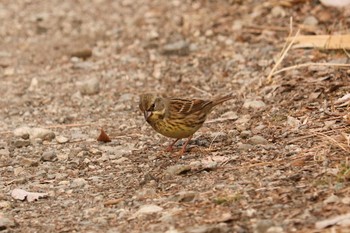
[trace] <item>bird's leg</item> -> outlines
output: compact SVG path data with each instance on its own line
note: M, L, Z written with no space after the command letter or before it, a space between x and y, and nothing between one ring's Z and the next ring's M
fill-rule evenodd
M185 143L182 148L183 149L179 152L179 156L181 156L186 152L186 148L191 139L192 139L193 135L189 136L191 137L188 137L187 141Z
M173 148L174 144L180 139L176 139L173 143L168 146L165 151L169 152L173 151Z

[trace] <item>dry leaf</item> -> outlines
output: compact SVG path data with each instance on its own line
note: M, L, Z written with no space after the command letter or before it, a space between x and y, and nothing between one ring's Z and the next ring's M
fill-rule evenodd
M23 201L24 201L26 198L28 202L32 202L38 200L39 198L43 198L48 196L48 193L40 193L28 192L22 189L15 189L11 191L11 196L15 199Z
M101 131L99 137L98 136L97 141L106 142L104 143L108 142L111 142L111 140L107 134L106 134L102 128L101 127Z
M344 103L350 101L350 93L347 94L340 98L335 101L335 104L339 104Z

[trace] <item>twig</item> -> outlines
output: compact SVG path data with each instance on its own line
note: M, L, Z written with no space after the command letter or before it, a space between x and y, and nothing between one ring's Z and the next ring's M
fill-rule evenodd
M296 38L299 34L300 33L300 29L298 29L298 30L291 41L290 42L283 51L281 55L277 61L274 66L271 70L267 78L268 83L271 83L272 81L272 76L274 75L275 71L277 68L281 63L284 59L287 54L287 53L290 49L294 43ZM286 43L288 43L287 41Z

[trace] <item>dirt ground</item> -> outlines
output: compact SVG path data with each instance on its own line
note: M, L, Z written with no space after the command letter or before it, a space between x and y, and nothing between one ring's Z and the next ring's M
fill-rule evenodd
M270 83L266 80L290 32L290 17L293 17L294 33L299 27L303 35L349 34L350 10L325 7L319 1L293 0L280 1L200 0L119 0L64 1L56 0L1 0L0 5L0 206L0 231L5 232L159 232L175 233L268 232L348 232L349 216L324 226L322 221L350 213L350 182L349 145L350 125L349 100L344 100L350 89L350 67L308 66L293 69L274 75ZM147 92L158 92L169 96L208 98L232 92L237 96L215 109L204 126L195 134L186 154L179 158L163 150L171 140L158 134L147 124L138 108L138 95ZM344 50L291 49L278 68L307 63L349 63L349 54ZM113 141L106 143L96 141L102 127ZM26 200L14 196L16 188L28 191ZM44 197L30 203L30 196L40 192ZM175 152L182 148L178 143Z

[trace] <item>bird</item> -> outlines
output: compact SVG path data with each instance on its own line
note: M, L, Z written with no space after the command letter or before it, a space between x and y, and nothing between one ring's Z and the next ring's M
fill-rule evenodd
M166 148L166 151L171 152L175 143L180 139L187 138L187 140L184 144L179 154L180 157L186 152L186 148L193 135L204 123L208 115L214 107L224 102L234 98L233 93L214 98L211 100L176 98L171 98L163 97L157 94L151 93L140 94L139 107L146 121L155 131L167 137L174 138L176 140Z

